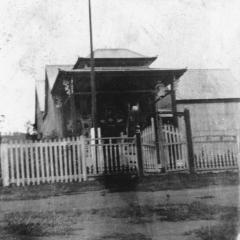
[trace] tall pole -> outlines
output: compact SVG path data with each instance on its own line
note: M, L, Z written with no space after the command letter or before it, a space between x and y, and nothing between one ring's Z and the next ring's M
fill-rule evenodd
M93 46L92 27L92 23L91 8L91 0L88 0L89 6L89 21L90 39L90 54L91 58L90 62L91 70L90 76L91 86L91 105L92 103L91 112L92 122L92 126L94 129L95 137L97 136L96 119L96 93L95 78L95 74L94 67L95 63L94 59Z
M89 21L90 39L90 53L91 57L90 61L91 69L90 77L91 83L91 101L92 105L91 110L92 126L94 130L94 136L95 138L99 137L97 135L96 116L96 93L95 78L95 74L94 67L95 63L93 49L93 44L92 29L92 25L91 6L91 0L88 1L89 5ZM95 142L95 151L96 169L97 174L98 172L98 160L97 141L93 141Z

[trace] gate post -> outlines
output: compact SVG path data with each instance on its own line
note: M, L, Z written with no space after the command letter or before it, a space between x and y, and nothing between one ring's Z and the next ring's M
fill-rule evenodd
M163 127L162 120L160 116L157 116L158 123L158 127L157 131L158 129L159 143L159 150L161 155L160 159L161 157L162 173L165 173L167 168L167 159L165 155L164 142L164 138L163 129L162 129Z
M140 127L138 124L136 127L136 139L137 155L138 164L139 172L139 176L142 177L144 176L143 158L142 157L142 149L141 136Z
M9 168L8 163L7 148L7 144L1 144L0 149L1 156L0 154L1 162L1 172L3 184L4 188L5 186L9 186Z
M191 126L190 117L190 113L188 109L184 109L184 117L186 130L187 146L188 152L188 156L189 170L191 174L195 172L194 165L194 159L193 146L192 137Z

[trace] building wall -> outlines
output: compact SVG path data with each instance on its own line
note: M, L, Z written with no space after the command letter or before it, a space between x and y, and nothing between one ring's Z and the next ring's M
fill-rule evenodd
M35 113L35 122L37 131L41 134L42 133L41 131L43 123L43 113L40 109L39 100L38 102L38 97L36 94L36 98Z
M238 134L240 129L240 102L218 102L216 103L177 103L177 111L182 111L186 108L190 110L191 124L193 136L205 134L223 134L221 133L230 134ZM182 128L182 124L181 125Z
M58 137L62 137L63 135L62 122L60 110L56 108L54 101L49 88L47 90L48 97L47 98L47 111L45 115L42 119L42 121L41 125L38 129L40 133L41 133L43 138L49 138Z

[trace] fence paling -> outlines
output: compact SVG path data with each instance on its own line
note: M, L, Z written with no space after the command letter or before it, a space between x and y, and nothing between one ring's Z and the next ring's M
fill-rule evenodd
M225 169L238 168L238 164L237 162L238 158L237 149L237 144L236 137L233 136L214 135L210 136L203 136L195 137L194 140L195 165L197 170L209 170L214 169L218 170ZM229 140L223 138L225 137L232 138Z

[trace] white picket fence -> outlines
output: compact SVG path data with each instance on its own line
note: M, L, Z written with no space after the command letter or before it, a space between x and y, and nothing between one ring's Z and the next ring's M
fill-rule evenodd
M1 159L0 166L1 178L5 187L11 184L22 185L27 185L45 183L61 182L84 181L90 176L103 175L101 174L137 173L139 169L136 142L136 138L119 137L111 138L95 138L87 139L83 137L77 137L54 140L49 140L33 142L28 141L18 142L20 141L4 143L0 145ZM196 171L208 171L217 170L238 169L239 151L236 136L213 135L211 136L205 136L193 137L194 157L194 167ZM163 151L161 154L165 161L164 165L167 171L177 171L188 170L188 161L187 144L185 135L176 128L170 125L164 125L162 128L163 139L162 146ZM157 154L155 136L154 122L152 121L151 125L143 130L141 135L143 167L145 173L160 172L163 164L157 162ZM164 160L160 157L160 161Z
M23 185L38 184L43 183L82 181L87 179L85 162L84 137L79 137L77 138L67 138L59 140L51 140L32 142L11 142L1 145L1 169L3 183L4 187L10 184Z
M193 137L194 149L194 161L195 169L201 171L205 170L238 169L239 151L237 141L237 137L232 135L210 135L208 136L201 136Z

